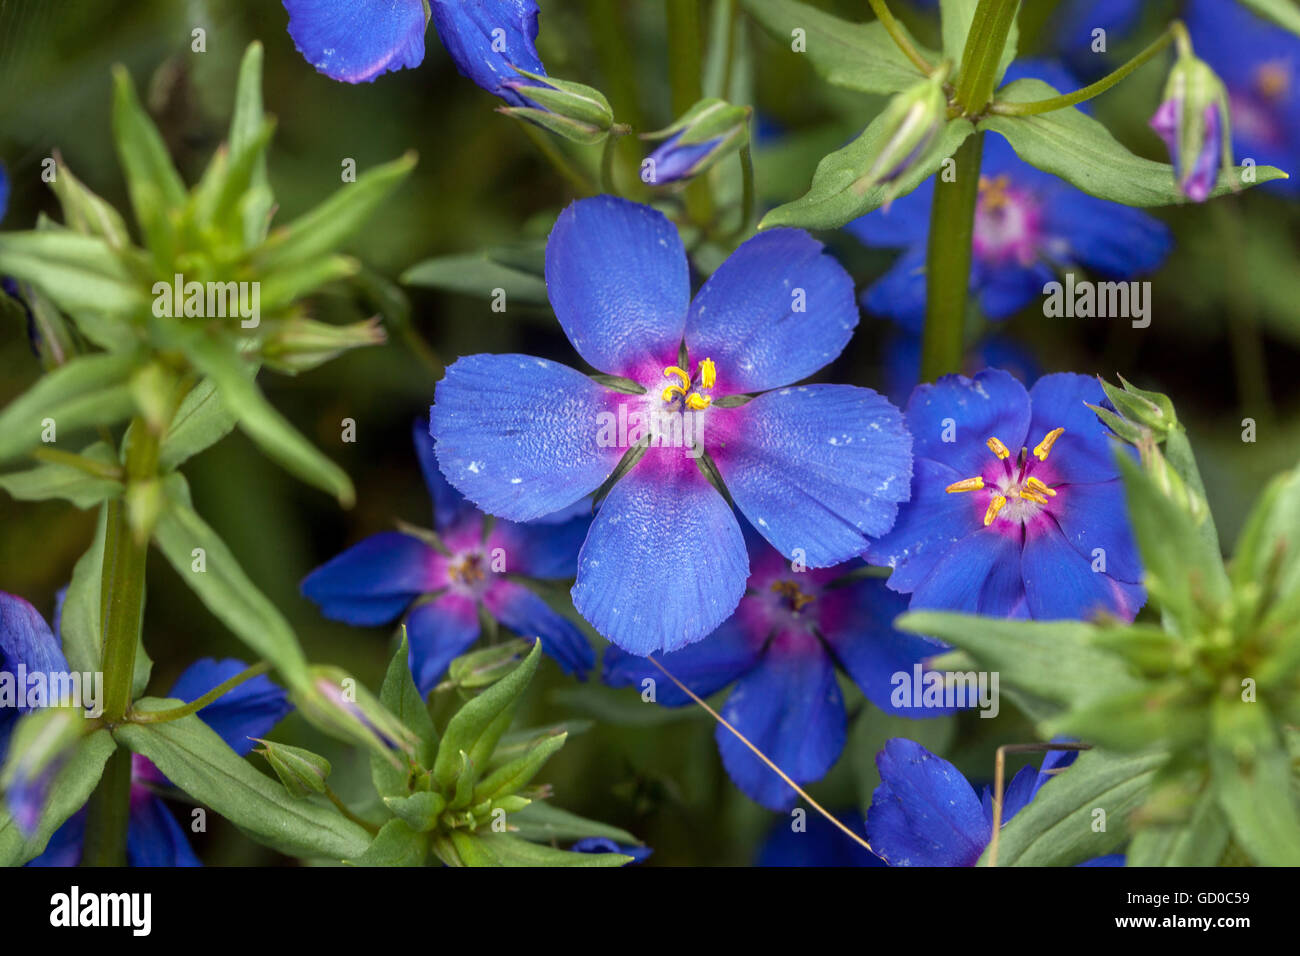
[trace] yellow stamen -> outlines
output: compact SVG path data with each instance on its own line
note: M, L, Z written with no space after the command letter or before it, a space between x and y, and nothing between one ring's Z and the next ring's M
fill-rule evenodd
M466 555L461 562L450 565L448 569L449 576L452 580L471 585L484 579L485 575L481 566L481 555Z
M674 385L670 385L663 390L661 397L664 402L671 402L675 400L676 396L681 395L685 395L685 389L680 386Z
M1269 100L1277 100L1286 95L1290 86L1290 74L1286 64L1282 62L1269 62L1258 67L1255 78L1257 89L1263 97Z
M688 373L679 367L674 366L670 366L665 368L663 373L665 377L671 377L675 376L679 378L681 390L684 393L690 386L690 377Z
M989 505L984 518L984 524L986 527L990 525L996 517L999 512L1007 503L1007 499L1001 495L997 495L992 500Z
M1029 488L1038 494L1050 497L1055 497L1057 493L1038 478L1034 477L1029 477L1026 483Z
M788 599L794 611L799 612L805 606L814 601L814 597L802 592L795 582L787 580L775 581L771 586L772 591Z
M983 489L984 485L983 477L978 476L969 478L950 484L946 489L947 493L964 492Z
M1047 498L1036 492L1028 489L1023 489L1018 493L1021 499L1032 501L1039 504L1047 505Z
M691 393L686 399L686 405L693 410L702 410L708 407L713 400L707 396L703 396L698 393Z
M716 382L716 366L711 358L705 358L700 364L699 368L702 387L708 389L712 389Z
M979 182L980 197L986 211L995 211L1007 204L1009 200L1008 191L1010 180L1008 176L1004 174L991 179L986 176L981 176Z
M1046 460L1054 444L1065 431L1063 427L1051 430L1035 448L1033 453L1041 462Z
M986 442L987 447L1000 459L1007 459L1010 453L1006 446L996 437L989 437Z

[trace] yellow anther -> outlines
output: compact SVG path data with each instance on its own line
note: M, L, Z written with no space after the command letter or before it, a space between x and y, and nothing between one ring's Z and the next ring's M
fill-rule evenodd
M984 485L983 477L978 476L969 478L950 484L946 489L947 493L974 491L982 489Z
M699 368L702 387L708 389L712 389L716 383L716 366L711 358L705 358L700 364Z
M663 373L665 377L671 377L675 376L679 379L681 391L684 393L690 386L690 375L684 370L675 366L669 366L664 369Z
M1255 76L1256 86L1261 96L1269 100L1279 100L1288 93L1290 86L1290 72L1286 63L1281 61L1272 61L1259 66Z
M686 394L685 389L677 385L670 385L663 390L661 397L664 402L671 402L675 400L676 396Z
M1064 432L1064 428L1056 428L1048 433L1043 439L1035 448L1033 453L1041 462L1046 460L1054 444Z
M773 582L771 586L772 591L786 598L795 612L799 612L805 606L815 600L813 596L803 593L795 582L787 580Z
M712 399L707 396L703 396L698 393L691 393L686 399L686 405L693 410L702 410L708 407L711 403Z
M1007 459L1010 453L1006 446L996 437L989 437L986 442L987 447L1000 459Z
M986 527L990 525L996 517L999 512L1007 503L1007 499L1001 495L997 495L992 500L989 505L984 518L984 524Z
M1034 477L1029 477L1026 483L1029 489L1041 495L1051 497L1055 497L1057 493L1038 478Z
M986 176L980 176L979 183L980 197L986 211L996 211L1009 202L1008 190L1010 185L1010 178L1004 174L991 179Z
M1047 498L1032 490L1027 489L1023 489L1018 493L1021 499L1032 501L1039 504L1047 505Z

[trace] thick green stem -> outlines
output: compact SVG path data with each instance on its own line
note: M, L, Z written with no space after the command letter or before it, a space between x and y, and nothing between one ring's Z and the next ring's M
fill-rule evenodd
M120 747L109 757L99 782L88 803L81 866L126 866L126 837L129 818L132 763L132 752Z
M954 155L955 167L951 183L936 177L927 254L927 314L922 343L921 379L931 382L942 375L960 371L964 354L964 328L972 255L975 210L978 195L983 133L968 138Z
M869 0L870 5L877 18L903 54L926 75L932 74L934 68L917 49L887 6L885 0Z
M1019 0L981 0L974 14L964 50L955 92L956 103L962 108L964 115L974 117L981 115L991 100L998 78L998 70L1005 48L1008 35L1019 8Z

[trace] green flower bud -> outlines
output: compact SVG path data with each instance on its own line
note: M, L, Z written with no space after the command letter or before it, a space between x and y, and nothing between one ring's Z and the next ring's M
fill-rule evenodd
M320 729L341 739L361 744L397 768L414 760L415 749L419 742L418 737L401 723L376 697L338 667L317 666L310 669L310 687L304 692L295 692L295 702L303 716Z
M868 168L854 185L861 193L881 184L891 184L886 193L886 204L898 194L893 185L924 156L935 143L947 119L948 104L944 86L949 70L949 64L945 64L929 77L911 88L895 95L880 117L885 133L883 145Z
M671 125L654 133L643 135L644 140L663 141L642 164L642 180L653 185L663 185L688 179L703 173L725 157L749 144L749 123L752 113L750 107L738 107L716 97L699 101Z
M268 339L262 349L262 357L269 367L291 374L312 370L330 361L344 352L357 348L384 344L388 338L378 318L345 325L335 325L297 316L283 323Z
M532 105L519 107L500 107L500 112L531 122L579 144L592 145L603 141L610 133L614 123L612 110L606 98L600 91L585 85L548 76L530 73L516 68L516 72L528 80L511 80L503 84Z
M323 794L327 791L326 781L332 769L330 764L325 758L304 749L257 738L253 738L262 747L253 751L264 756L283 784L292 796L302 798L312 793Z

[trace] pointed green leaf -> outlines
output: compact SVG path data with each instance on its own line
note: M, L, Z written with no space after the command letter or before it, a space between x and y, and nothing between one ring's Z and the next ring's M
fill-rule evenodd
M400 819L386 822L365 852L358 858L346 861L352 865L381 867L414 867L423 865L429 853L429 841L427 835L413 829Z
M587 819L544 801L539 800L510 816L510 825L521 838L537 842L569 842L591 837L610 839L621 845L640 845L641 841L626 830Z
M114 70L114 91L112 121L115 142L126 179L133 210L157 265L171 265L177 250L176 227L178 214L186 202L186 188L169 155L163 138L139 101L132 80L124 67L118 65Z
M470 834L462 830L456 830L450 835L461 860L466 866L475 867L505 866L510 867L615 867L622 866L632 861L631 857L615 853L577 853L560 850L527 842L509 834L481 833Z
M73 174L62 161L62 157L56 152L57 171L51 188L60 201L63 212L64 224L75 232L104 239L112 250L119 251L130 247L131 241L125 222L115 208L92 191Z
M90 473L85 469L60 461L49 461L29 470L0 476L0 487L17 500L37 501L59 498L67 500L83 510L122 493L123 487L119 480ZM110 468L118 464L113 449L105 443L97 442L79 453L82 459Z
M417 755L424 767L433 757L437 742L437 734L425 700L414 683L409 664L409 648L406 626L401 625L399 645L390 662L380 690L380 701L386 708L419 737L422 745Z
M150 308L150 301L141 282L123 264L104 239L59 228L0 234L0 273L18 278L33 285L60 308L78 318L80 313L89 312L118 319L118 324L147 313Z
M440 794L427 791L422 791L406 796L387 796L382 800L389 810L415 830L426 832L435 828L439 817L447 807L446 799Z
M494 771L477 784L470 802L474 806L514 794L527 785L549 759L564 746L568 734L560 734L542 739L524 755Z
M234 430L238 421L222 401L215 383L210 379L203 379L189 391L171 422L160 446L160 464L165 471L173 470L192 457L212 446ZM255 366L247 366L248 372L255 373Z
M1257 864L1268 866L1300 866L1300 808L1292 785L1293 773L1290 755L1272 724L1264 703L1242 701L1236 697L1219 697L1215 702L1211 748L1211 764L1214 788L1235 840Z
M1295 34L1300 36L1300 7L1295 0L1239 0L1243 5L1251 9L1258 14L1272 21L1281 27Z

